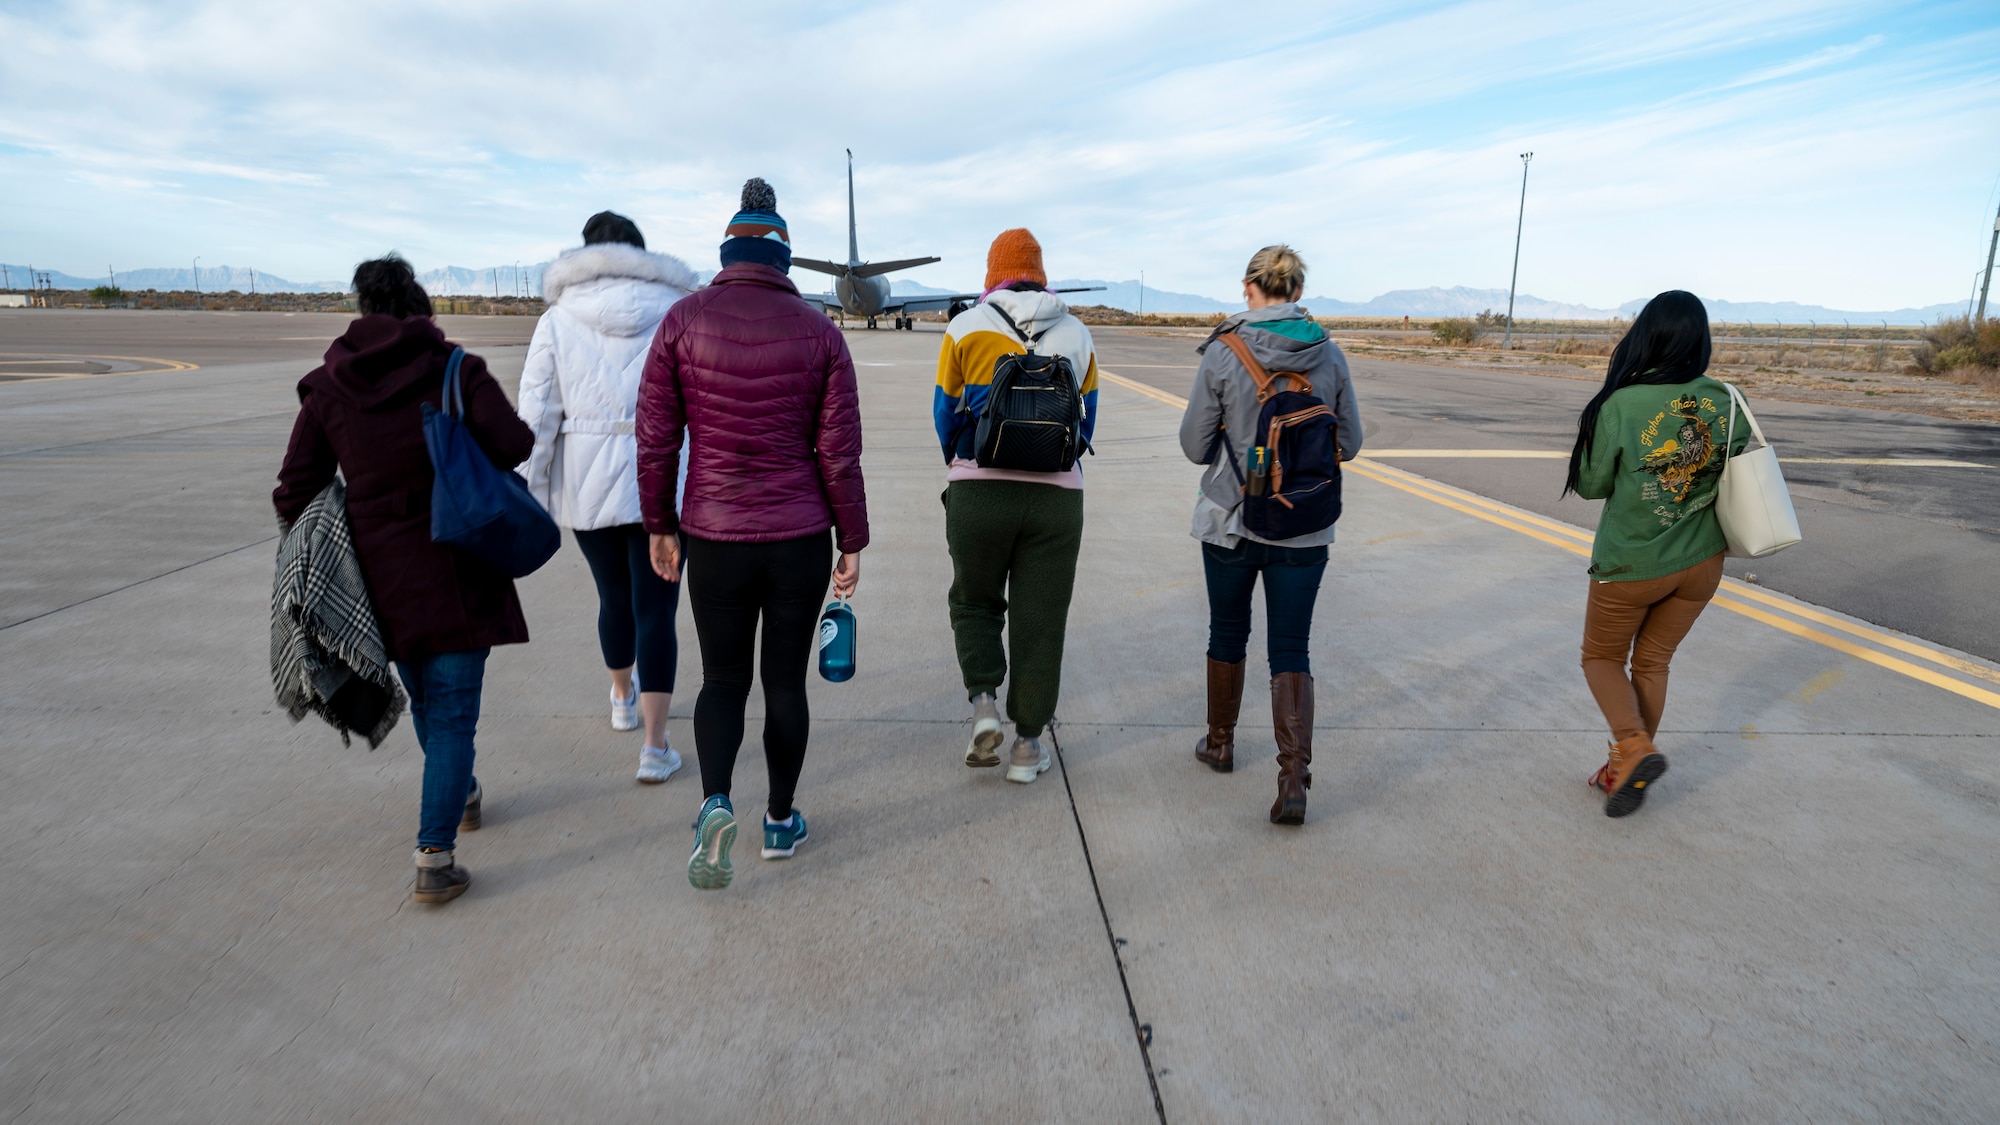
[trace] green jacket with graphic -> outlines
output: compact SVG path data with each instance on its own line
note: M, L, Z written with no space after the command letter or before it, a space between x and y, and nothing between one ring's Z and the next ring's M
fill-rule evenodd
M1682 384L1628 386L1617 391L1603 404L1576 491L1585 498L1606 500L1595 533L1589 574L1602 581L1641 581L1670 575L1725 551L1726 543L1713 508L1725 456L1722 450L1731 401L1723 384L1704 376ZM1738 453L1749 441L1748 426L1739 416L1732 445Z

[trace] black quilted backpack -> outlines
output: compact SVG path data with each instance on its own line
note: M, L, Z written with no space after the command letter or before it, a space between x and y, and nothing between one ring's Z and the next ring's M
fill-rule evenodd
M1037 354L1034 349L1049 328L1029 338L1003 309L988 305L1027 346L1026 354L1010 354L997 360L987 396L979 414L975 434L975 461L980 467L1051 473L1068 471L1088 445L1082 434L1084 403L1076 376L1066 356Z

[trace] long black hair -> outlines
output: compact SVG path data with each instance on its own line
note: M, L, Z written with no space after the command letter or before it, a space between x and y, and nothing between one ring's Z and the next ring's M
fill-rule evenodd
M1689 291L1675 290L1660 293L1645 305L1612 353L1603 386L1583 408L1578 421L1577 437L1570 456L1564 496L1577 489L1581 468L1588 456L1601 408L1614 392L1626 386L1646 384L1672 385L1690 381L1705 373L1710 363L1712 347L1709 321L1703 302Z

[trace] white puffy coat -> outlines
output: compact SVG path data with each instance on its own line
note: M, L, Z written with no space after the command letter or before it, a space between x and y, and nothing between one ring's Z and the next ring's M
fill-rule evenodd
M519 393L519 413L536 434L533 452L520 470L530 489L562 527L596 529L642 522L636 468L635 410L644 361L655 330L671 305L699 286L697 275L680 259L620 243L593 244L565 252L544 271L543 290L550 307L538 323L529 346Z

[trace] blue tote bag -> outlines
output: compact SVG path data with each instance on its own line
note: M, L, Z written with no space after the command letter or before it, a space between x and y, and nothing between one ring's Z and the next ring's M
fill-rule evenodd
M424 402L422 409L426 444L434 469L432 505L432 540L459 547L488 562L515 579L528 575L548 561L560 546L559 528L517 474L496 467L462 421L464 410L460 373L464 348L454 348L447 364L441 410Z

